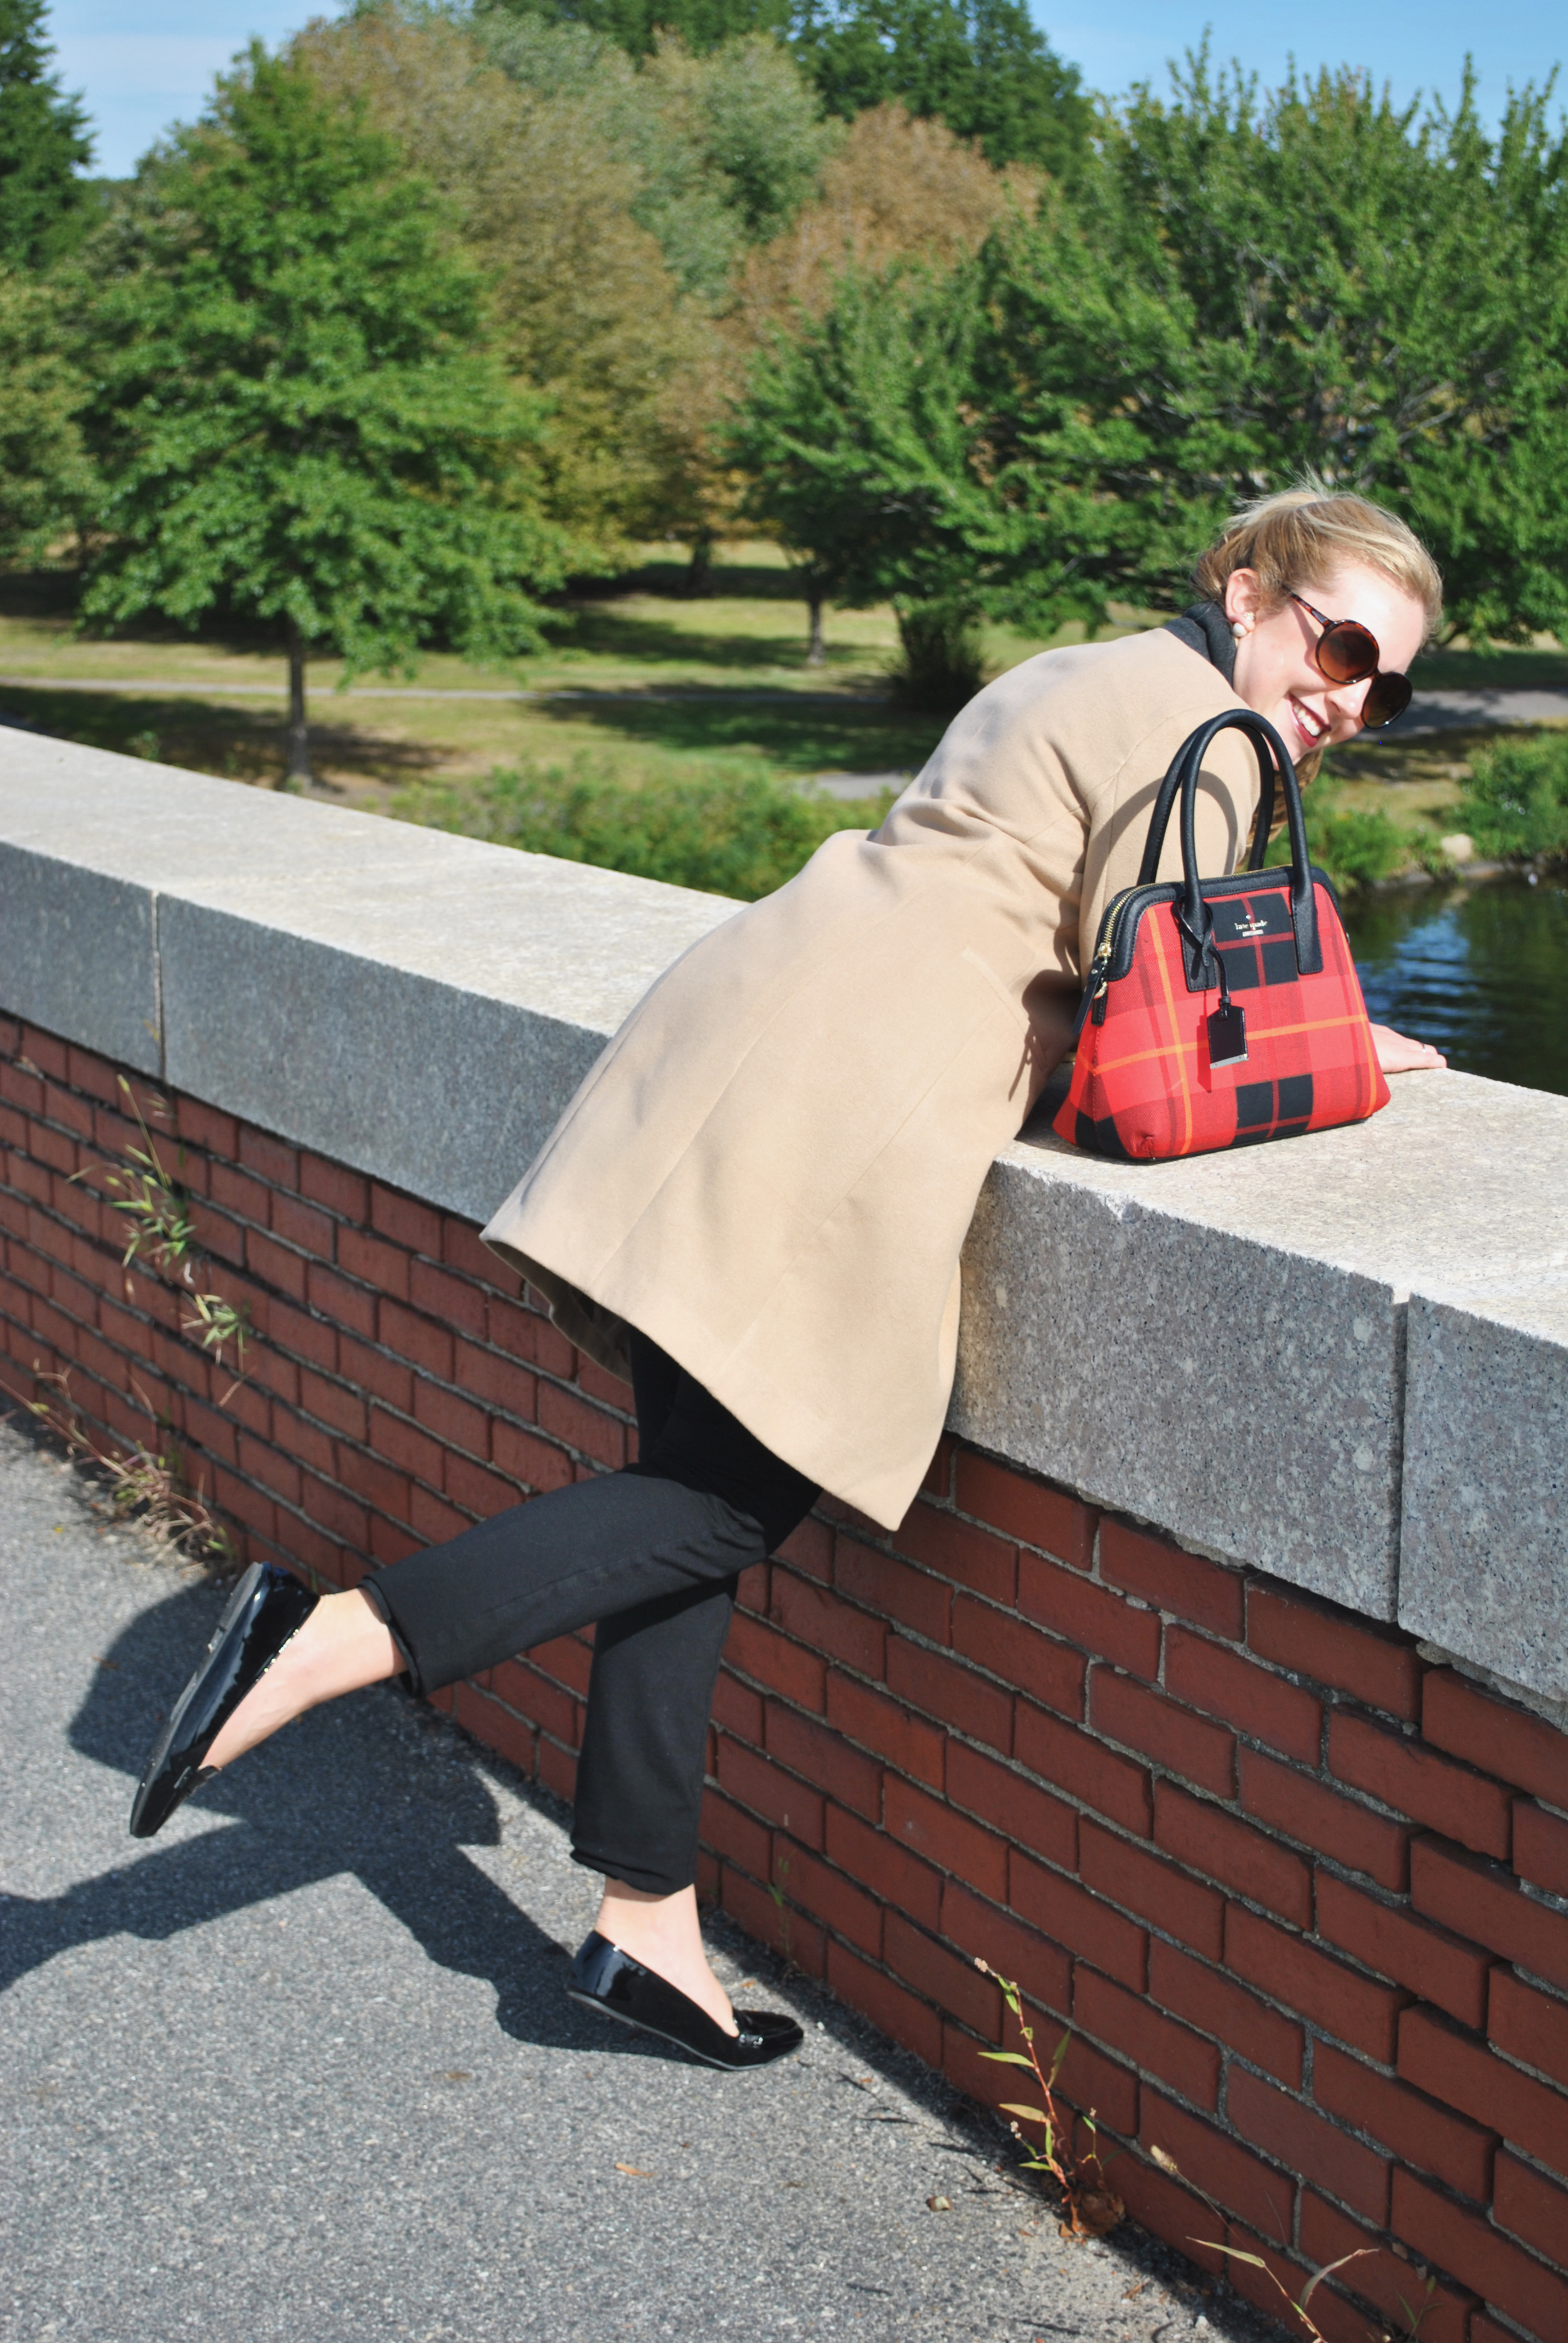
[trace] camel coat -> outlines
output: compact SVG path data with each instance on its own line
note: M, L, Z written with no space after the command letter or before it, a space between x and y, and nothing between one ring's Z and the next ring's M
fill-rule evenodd
M544 1293L563 1330L601 1363L624 1374L628 1325L653 1339L781 1459L883 1525L896 1526L917 1491L946 1416L957 1349L960 1251L988 1167L1022 1125L1060 1044L1060 1000L1076 995L1106 902L1136 877L1153 795L1176 749L1196 725L1241 703L1206 659L1164 630L1046 653L1016 667L970 702L878 830L831 836L793 881L720 924L657 980L593 1067L540 1155L485 1230L484 1241ZM1248 835L1260 786L1253 750L1236 732L1219 739L1200 787L1198 840L1203 876L1231 871ZM1161 877L1180 871L1174 820Z

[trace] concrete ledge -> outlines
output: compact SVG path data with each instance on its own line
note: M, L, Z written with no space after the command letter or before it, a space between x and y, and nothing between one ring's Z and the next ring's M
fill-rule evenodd
M1406 1455L1403 1482L1404 1543L1397 1614L1402 1626L1559 1704L1568 1702L1568 1255L1563 1267L1526 1292L1499 1291L1448 1300L1424 1294L1412 1297L1409 1315ZM1556 1184L1563 1186L1565 1156L1559 1159Z
M1000 1157L983 1193L965 1258L966 1309L952 1423L965 1438L1161 1526L1185 1544L1407 1625L1514 1682L1562 1694L1562 1626L1541 1624L1568 1575L1561 1480L1568 1353L1562 1332L1477 1298L1540 1288L1568 1265L1568 1101L1452 1074L1407 1079L1372 1124L1298 1142L1154 1167L1102 1164L1033 1131ZM530 1159L607 1038L655 975L736 908L724 900L19 734L0 734L0 1006L475 1221L486 1217ZM1506 1439L1477 1403L1477 1365L1517 1395ZM1406 1319L1413 1345L1407 1414Z
M952 1423L960 1434L1164 1526L1189 1545L1257 1566L1376 1617L1394 1618L1401 1540L1404 1316L1411 1292L1454 1278L1511 1279L1568 1257L1568 1101L1454 1073L1396 1081L1390 1106L1368 1123L1290 1142L1159 1165L1119 1165L1080 1154L1042 1127L1002 1154L984 1192L966 1254L966 1306Z
M660 970L737 907L726 900L42 739L0 733L0 1006L449 1209L486 1219L537 1151L598 1051Z
M161 1040L156 930L156 899L145 885L6 840L0 843L0 998L15 1013L148 1074L161 1071Z

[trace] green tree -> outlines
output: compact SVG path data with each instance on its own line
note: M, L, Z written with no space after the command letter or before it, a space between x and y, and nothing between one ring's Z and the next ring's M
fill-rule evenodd
M636 222L653 235L679 285L710 309L724 307L735 268L749 246L782 230L813 191L823 163L842 139L838 123L826 122L815 89L784 46L768 33L738 35L698 53L676 33L659 33L635 64L605 35L585 25L495 11L475 19L475 29L488 55L525 88L579 106L617 163L634 177L628 206Z
M732 38L757 33L784 34L789 24L792 0L481 0L475 15L540 20L580 26L603 36L635 58L653 53L660 33L676 35L694 53L702 54Z
M807 599L859 606L891 600L905 657L899 684L910 704L944 710L963 702L981 679L976 630L1001 514L988 488L970 397L983 321L972 275L934 276L912 265L883 274L849 273L828 313L790 335L779 333L758 357L730 430L730 452L753 480L747 508L776 535L800 572Z
M75 242L90 216L92 192L81 176L92 154L81 101L64 93L48 67L52 53L41 32L47 0L0 0L0 264L34 269L44 266Z
M1076 69L1057 57L1020 0L798 0L792 43L831 112L850 117L869 107L897 99L917 116L940 116L959 137L978 140L993 166L1025 160L1064 178L1076 178L1087 153L1094 116Z
M936 296L936 307L978 322L939 374L953 417L920 387L930 308L880 312L876 377L899 411L901 444L949 486L941 500L897 496L902 570L916 555L968 580L975 606L1046 631L1070 618L1101 624L1114 605L1180 607L1193 555L1235 503L1311 468L1402 510L1432 545L1447 576L1450 623L1477 638L1568 630L1568 201L1563 144L1547 136L1543 93L1516 95L1495 137L1480 126L1470 93L1452 117L1398 111L1352 73L1287 85L1263 102L1240 75L1213 80L1201 57L1165 103L1136 92L1075 187L1048 186L1033 214L1016 206ZM789 413L789 445L756 446L759 507L833 468L846 511L887 494L885 453L855 408L873 389L823 354L861 346L865 294L847 277L791 373L760 387L774 425Z
M712 543L735 524L739 483L715 454L714 437L733 367L715 326L735 309L745 258L788 225L814 190L822 165L845 139L842 125L824 118L817 94L787 51L769 35L737 35L698 55L675 35L661 35L638 62L584 25L494 11L474 23L487 52L554 120L573 120L606 167L623 176L630 226L653 236L678 295L686 349L657 406L656 494L642 503L648 533L679 538L693 549L688 590L704 590ZM631 307L632 317L658 317L665 286L644 266L648 298ZM568 281L583 289L600 281L591 264L570 279L555 273L556 301Z
M1105 130L1101 159L1073 195L992 239L983 267L991 331L973 395L983 410L996 494L1016 517L1010 607L1033 622L1103 613L1111 598L1168 608L1184 597L1187 559L1233 503L1312 468L1403 511L1432 544L1447 576L1450 621L1478 637L1568 626L1568 224L1563 146L1546 133L1543 92L1514 95L1495 138L1481 126L1470 88L1453 116L1397 109L1352 72L1288 85L1263 100L1239 73L1215 79L1199 56L1163 103L1143 89Z
M0 373L6 389L0 413L0 558L10 560L44 556L86 518L92 504L94 477L84 448L79 419L86 386L65 352L69 337L65 300L58 285L18 270L0 270Z
M1015 211L1031 214L1040 192L1039 175L1019 165L995 171L973 145L959 140L935 118L916 119L898 104L871 108L856 117L841 147L822 170L819 192L786 231L749 255L723 327L734 387L743 387L748 362L780 332L788 338L833 307L839 282L848 272L882 276L912 260L940 273L976 252L997 223ZM809 610L808 664L825 664L823 614L829 588L829 573L802 553L796 564ZM818 528L830 526L831 514L824 514Z
M544 617L537 594L561 582L571 551L564 534L540 518L527 465L542 427L538 403L515 393L486 347L477 274L453 244L444 212L424 183L407 176L395 142L323 95L302 65L269 59L258 43L220 88L207 119L177 136L146 172L139 198L104 250L95 329L102 342L91 419L107 484L99 518L105 539L84 593L84 617L114 625L156 610L193 627L207 613L244 616L274 628L287 649L290 695L288 776L309 779L305 664L312 651L341 655L348 673L407 667L417 645L440 636L472 656L506 657L538 646Z
M678 492L685 447L681 427L705 377L714 331L706 308L685 295L651 233L631 216L642 181L607 134L576 69L584 63L590 90L602 60L618 79L633 73L623 54L577 28L534 25L551 55L535 59L540 80L504 73L457 23L387 5L312 25L291 46L327 92L364 102L372 123L393 135L415 168L449 201L488 291L497 349L513 379L538 395L548 409L536 460L546 510L584 544L583 564L614 570L632 543L662 534Z
M1089 145L1093 114L1076 69L1060 61L1033 23L1022 0L486 0L478 15L567 23L598 33L637 57L655 53L661 35L673 35L699 56L748 34L786 36L830 113L849 119L872 106L897 100L918 116L939 116L958 136L980 140L993 165L1026 160L1064 176L1074 173Z

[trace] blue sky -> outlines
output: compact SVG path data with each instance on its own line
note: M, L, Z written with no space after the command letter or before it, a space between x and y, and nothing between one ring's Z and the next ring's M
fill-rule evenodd
M1367 66L1402 100L1422 90L1452 99L1467 50L1474 55L1489 111L1511 82L1542 78L1568 49L1568 18L1543 0L1513 0L1478 13L1472 0L1372 0L1359 12L1271 9L1228 0L1065 0L1059 14L1033 0L1035 13L1059 51L1080 66L1091 87L1116 92L1142 78L1164 85L1166 61L1199 41L1210 25L1218 58L1236 57L1271 82L1282 78L1292 51L1302 67L1347 62ZM66 86L85 93L97 138L97 169L120 176L171 121L197 115L214 75L253 33L274 44L316 12L306 0L57 0L50 23Z
M1489 113L1501 105L1510 83L1540 82L1568 52L1568 15L1543 0L1512 0L1478 10L1473 0L1371 0L1359 10L1271 8L1226 0L1066 0L1056 14L1031 0L1032 10L1060 53L1079 65L1091 87L1116 93L1142 79L1166 86L1165 61L1197 45L1209 25L1216 58L1235 57L1271 84L1283 80L1292 56L1304 70L1348 63L1366 68L1402 103L1423 92L1452 102L1460 88L1465 55L1472 54L1481 77L1481 97Z

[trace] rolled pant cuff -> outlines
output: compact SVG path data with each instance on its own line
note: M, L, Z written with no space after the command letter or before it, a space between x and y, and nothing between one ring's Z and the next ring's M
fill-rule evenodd
M417 1697L427 1697L431 1688L424 1684L408 1647L391 1613L384 1594L377 1584L376 1576L372 1574L359 1582L358 1589L385 1624L402 1664L401 1673L411 1693Z
M595 1851L573 1844L571 1860L584 1867L646 1893L660 1896L675 1895L695 1885L695 1862L685 1866L678 1877L670 1872L658 1873L647 1868L646 1865L628 1862L602 1850Z

